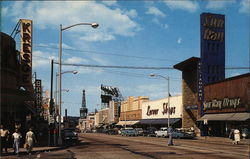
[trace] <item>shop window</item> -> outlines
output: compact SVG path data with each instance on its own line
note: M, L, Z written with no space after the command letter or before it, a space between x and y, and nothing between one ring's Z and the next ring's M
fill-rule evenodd
M211 48L211 44L209 43L207 43L207 50L209 51Z
M208 78L208 82L210 82L210 77L208 76L207 80Z
M207 72L209 75L210 71L210 65L208 65L207 68Z

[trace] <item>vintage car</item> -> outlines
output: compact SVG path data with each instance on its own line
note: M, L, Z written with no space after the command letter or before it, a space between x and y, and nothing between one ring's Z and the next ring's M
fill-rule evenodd
M137 132L137 136L142 136L143 134L143 129L141 128L135 128L136 132Z
M76 129L70 128L64 128L66 129L62 129L62 131L61 131L63 143L66 144L72 143L75 144L79 142L78 137L78 135L76 131L74 130Z
M138 135L136 130L133 128L123 128L125 129L121 129L121 135L124 136L137 136Z
M167 127L163 127L161 128L160 129L160 130L155 131L156 137L167 137L168 135L168 128Z
M179 128L175 128L172 133L172 137L175 138L187 138L191 139L195 137L195 133L192 131L186 130L188 129Z
M149 128L143 130L142 136L155 137L156 136L155 132L157 129L153 127L149 127Z

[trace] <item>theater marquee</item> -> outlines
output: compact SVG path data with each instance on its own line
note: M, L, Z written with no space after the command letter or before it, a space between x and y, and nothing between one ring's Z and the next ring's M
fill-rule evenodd
M30 91L32 91L32 22L31 20L21 19L20 22L21 27L20 29L20 33L21 41L20 48L21 66L21 86Z

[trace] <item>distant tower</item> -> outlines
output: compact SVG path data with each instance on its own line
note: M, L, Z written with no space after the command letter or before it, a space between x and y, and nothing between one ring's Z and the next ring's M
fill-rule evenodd
M82 107L80 109L80 117L82 118L86 118L87 117L88 109L86 107L85 91L86 90L83 90L82 101Z

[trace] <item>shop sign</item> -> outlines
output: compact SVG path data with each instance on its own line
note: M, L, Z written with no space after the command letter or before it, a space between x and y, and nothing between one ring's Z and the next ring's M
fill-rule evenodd
M205 101L204 104L204 109L207 110L217 109L232 108L236 108L240 106L241 102L240 98L225 98L223 99L215 99L211 101Z
M20 50L21 68L21 80L20 78L21 86L31 91L32 89L32 22L31 20L21 19L20 22L21 26L20 31L20 38L21 36L20 45Z
M206 15L204 18L203 26L204 28L203 39L206 40L220 41L220 42L224 41L224 19L222 18L217 17L214 15ZM221 31L214 30L217 28L221 28L223 30Z
M37 112L41 112L42 104L42 89L41 80L36 79L35 82L35 88L36 102L36 106Z
M163 109L162 113L163 115L169 113L171 114L169 115L175 114L175 111L176 107L171 107L169 108L167 107L168 103L163 103ZM146 115L149 116L154 115L158 115L159 109L150 109L150 104L147 109Z

